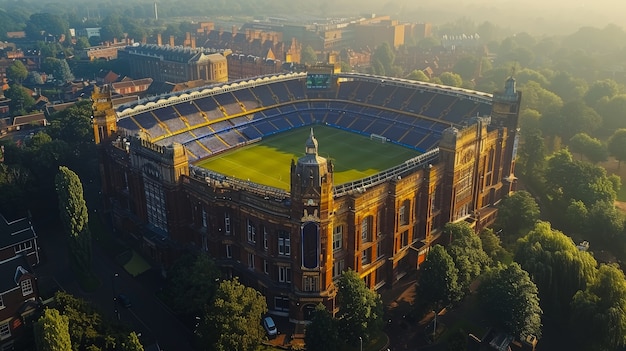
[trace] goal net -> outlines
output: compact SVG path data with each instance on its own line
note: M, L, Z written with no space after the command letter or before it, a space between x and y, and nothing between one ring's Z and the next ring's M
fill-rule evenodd
M387 138L381 135L375 134L370 134L370 139L373 140L378 141L382 143L386 143L387 142Z

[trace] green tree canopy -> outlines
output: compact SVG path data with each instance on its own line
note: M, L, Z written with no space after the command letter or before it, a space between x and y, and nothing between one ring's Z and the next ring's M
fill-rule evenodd
M598 271L596 279L583 290L577 292L572 301L572 310L571 325L574 333L570 333L585 350L616 350L626 346L626 299L626 280L622 271L617 267L609 265L601 265Z
M82 274L87 275L91 270L92 255L91 250L91 237L88 226L88 213L85 201L83 197L83 188L79 178L74 172L66 167L61 166L55 178L55 182L58 198L61 218L68 236L68 241L72 267L73 269Z
M537 285L542 308L554 318L557 319L561 316L567 316L571 299L578 290L583 290L594 280L597 262L588 252L580 251L576 246L572 239L561 232L551 228L549 222L538 222L528 234L518 240L515 253L515 261L533 277L533 281Z
M583 156L587 158L591 163L596 163L608 160L608 151L606 146L598 139L590 137L587 133L582 132L573 136L569 141L569 146L570 150L574 153L578 153L582 161Z
M602 118L591 108L587 106L580 100L576 100L564 104L560 111L561 117L564 123L557 132L557 135L561 136L564 140L569 140L574 135L581 132L592 133L600 127L602 123Z
M364 341L368 341L380 331L382 327L383 305L379 294L367 287L356 271L350 269L343 272L338 283L338 289L337 300L340 307L337 317L340 334L348 343L356 344L361 336Z
M46 308L43 314L34 325L35 340L37 345L37 349L43 351L72 351L72 345L69 332L69 321L68 317L61 315L57 309Z
M16 60L6 69L6 77L11 80L21 84L25 80L28 75L28 70L24 64L20 60Z
M463 83L463 80L460 75L450 72L443 72L439 77L439 78L444 85L446 85L456 87L461 87Z
M626 94L621 94L610 97L612 98L603 98L598 103L597 110L602 116L603 120L603 124L602 126L604 130L609 132L621 128L626 128Z
M372 54L371 59L373 62L376 61L380 62L385 72L389 74L393 71L393 67L395 59L395 54L391 46L386 42L381 43L383 44L378 45Z
M24 87L16 83L11 85L4 93L5 97L12 100L8 103L12 114L14 116L26 114L35 103L34 99L28 92Z
M532 195L526 191L518 191L503 199L498 206L498 215L496 220L495 227L501 229L506 234L512 234L516 235L525 232L534 226L535 222L539 219L540 210L538 205Z
M426 310L433 308L439 309L459 300L461 296L461 287L458 282L458 270L455 266L452 258L442 245L434 245L430 250L425 261L421 266L417 284L417 295L419 300L423 303Z
M185 316L192 317L199 316L206 307L212 300L218 285L218 281L220 274L212 259L206 254L201 253L199 254L187 254L178 259L167 272L167 279L165 295L170 302L173 309ZM194 274L189 274L189 272L194 272Z
M524 338L529 335L541 336L541 323L542 311L539 305L538 289L531 279L528 273L521 268L516 262L510 265L495 268L486 273L478 289L478 297L480 306L485 316L492 326L517 337Z
M523 140L519 153L519 163L523 174L527 176L537 176L542 173L545 164L546 156L546 149L541 131L537 129L532 129L526 133L522 134Z
M618 85L615 81L610 79L598 81L592 83L588 90L584 97L585 102L588 106L595 107L602 98L606 98L610 99L618 93L619 89Z
M252 288L244 286L236 278L232 280L225 280L221 282L212 303L206 308L205 313L197 330L200 341L200 347L204 350L229 351L239 350L244 351L254 351L265 338L265 333L261 325L261 319L268 312L265 298L259 292Z
M608 141L608 150L611 156L615 157L615 159L619 161L618 170L621 166L621 162L626 160L626 129L619 129L614 132L611 136Z
M507 251L502 247L501 243L501 239L494 233L493 229L489 228L484 228L480 233L480 238L484 252L490 257L493 262L502 262L507 254Z
M616 197L616 191L614 182L608 177L604 168L588 163L574 160L571 154L566 148L557 152L548 159L545 175L547 192L553 199L553 201L564 201L567 205L571 199L580 200L588 207L599 201L608 201L612 203Z
M123 341L121 345L121 351L144 351L144 347L143 346L140 342L137 334L133 331L127 336L126 340Z
M305 336L305 344L308 351L335 351L339 349L340 340L336 323L331 314L321 302L316 307L311 323L307 326Z
M458 283L463 290L467 291L473 280L479 276L482 272L492 261L482 248L482 243L479 237L469 225L465 221L456 223L447 223L444 227L443 232L451 238L451 242L447 250L453 260L458 271Z
M429 82L429 79L427 75L421 70L413 70L406 78L406 79L420 81L425 82Z

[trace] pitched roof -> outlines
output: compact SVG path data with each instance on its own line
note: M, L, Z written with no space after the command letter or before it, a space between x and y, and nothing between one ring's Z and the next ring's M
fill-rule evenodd
M0 262L0 293L2 293L17 287L20 285L20 278L25 274L33 274L33 271L24 255L17 255Z
M27 218L23 218L8 222L0 213L0 249L3 249L33 239L37 237L30 222Z

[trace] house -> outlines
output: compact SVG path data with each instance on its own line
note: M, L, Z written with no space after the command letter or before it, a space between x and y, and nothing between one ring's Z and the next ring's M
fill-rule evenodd
M35 312L39 305L39 295L36 278L32 267L39 264L39 255L37 245L37 236L29 219L25 218L9 221L0 214L0 344L4 345L2 349L11 344L15 337L20 334L27 318Z

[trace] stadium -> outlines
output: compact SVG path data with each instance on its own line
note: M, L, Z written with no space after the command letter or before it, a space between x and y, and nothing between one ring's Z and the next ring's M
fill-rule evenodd
M223 270L225 277L238 276L242 282L257 289L266 297L270 314L286 316L298 324L307 321L318 302L336 312L334 282L346 268L358 271L368 287L379 290L393 286L402 276L420 267L431 244L448 241L441 232L447 222L467 221L478 230L493 223L496 213L495 204L514 189L520 96L511 77L505 82L503 90L492 94L395 78L336 72L329 66L311 67L308 72L260 77L143 99L133 104L113 107L109 88L98 89L93 93L94 133L99 149L105 206L116 228L134 238L143 252L165 268L182 252L189 249L206 251Z

